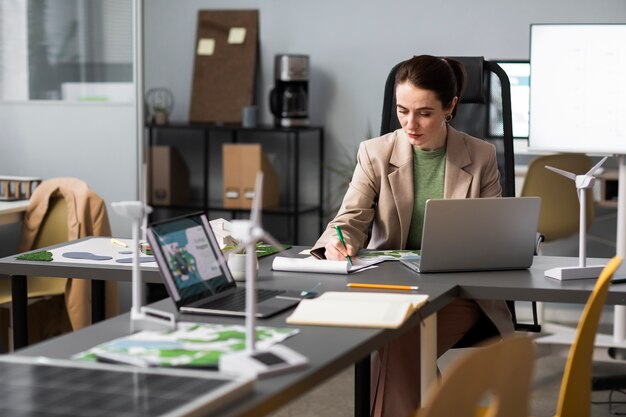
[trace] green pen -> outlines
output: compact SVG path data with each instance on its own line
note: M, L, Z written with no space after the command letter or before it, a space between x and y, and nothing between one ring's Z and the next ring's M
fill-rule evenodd
M340 227L337 225L336 224L335 228L340 241L346 250L347 250L347 247L344 240ZM353 264L351 258L349 255L346 255L346 257L351 267Z

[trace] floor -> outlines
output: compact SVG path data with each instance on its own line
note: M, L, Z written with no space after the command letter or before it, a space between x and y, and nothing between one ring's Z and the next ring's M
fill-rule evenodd
M334 378L307 394L283 407L270 416L274 417L350 417L354 415L353 396L353 368L348 368ZM562 374L566 359L566 352L553 352L549 354L542 352L545 356L541 356L536 359L534 373L530 409L531 415L535 417L551 417L555 415ZM611 395L609 391L599 391L592 394L591 414L595 417L612 417L611 409L618 412L626 413L626 404L611 406L605 403ZM596 352L598 359L594 363L594 375L614 375L619 374L626 375L626 362L613 360L604 353ZM614 391L613 396L614 401L626 401L626 395ZM445 373L445 363L441 368Z
M271 415L273 417L346 417L354 415L353 397L354 393L354 368L350 367L314 390L286 405ZM563 371L569 347L543 346L537 348L530 407L531 415L538 417L551 417L555 414ZM595 220L588 234L587 253L589 257L612 257L615 253L616 209L597 207ZM626 413L626 395L618 392L599 391L592 394L591 414L595 417L615 416L612 412ZM609 375L626 375L626 361L612 359L604 349L597 349L594 353L594 376ZM545 318L549 320L557 319L564 324L575 325L580 313L580 307L547 305ZM571 256L578 256L578 236L569 239L544 245L542 249L544 255ZM456 359L457 355L462 354L463 348L449 352L440 359L440 367L444 373L447 365ZM601 331L611 333L611 312L608 308L608 321L601 325ZM611 406L606 403L611 395L614 401L621 401L625 404Z

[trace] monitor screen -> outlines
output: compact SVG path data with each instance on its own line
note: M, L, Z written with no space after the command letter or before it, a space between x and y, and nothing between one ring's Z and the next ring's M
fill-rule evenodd
M224 258L212 233L206 226L201 216L196 214L168 220L151 225L148 236L151 242L158 263L172 297L176 301L182 300L191 301L216 293L231 286L233 281L226 272L227 268Z
M529 61L515 60L494 60L505 72L509 79L511 91L512 129L514 138L528 138L529 134L529 113L530 91L530 65ZM491 103L489 116L490 118L490 136L498 137L503 135L502 107L500 101L500 83L498 78L495 74L491 74Z
M532 24L530 46L531 77L530 124L529 143L530 149L546 151L617 154L626 154L626 126L624 122L626 86L626 24Z

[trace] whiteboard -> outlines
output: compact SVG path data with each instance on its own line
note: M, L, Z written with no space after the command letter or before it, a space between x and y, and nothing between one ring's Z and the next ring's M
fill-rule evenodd
M532 150L566 152L610 154L626 154L626 24L532 24L531 31L530 120L529 146Z

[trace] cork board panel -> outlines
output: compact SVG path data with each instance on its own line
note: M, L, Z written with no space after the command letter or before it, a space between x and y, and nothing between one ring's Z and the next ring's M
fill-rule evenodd
M194 70L189 121L193 122L222 123L241 123L243 106L253 105L258 45L258 10L199 10L198 15L196 41L194 52Z

